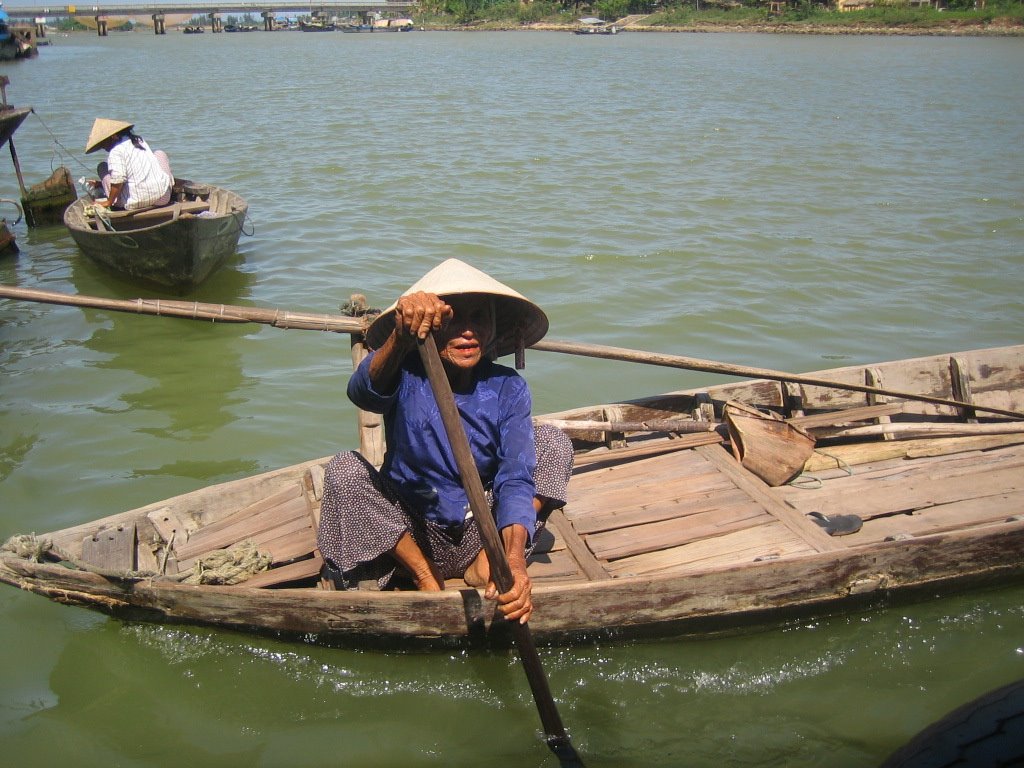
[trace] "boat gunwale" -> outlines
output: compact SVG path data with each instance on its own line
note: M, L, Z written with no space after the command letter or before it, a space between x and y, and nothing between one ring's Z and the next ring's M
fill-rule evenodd
M1024 547L1024 520L1013 520L964 531L947 531L857 548L795 554L771 560L738 563L697 570L574 582L534 583L535 610L531 626L536 637L555 641L604 636L662 636L669 626L675 631L702 622L721 622L748 627L790 612L818 612L850 603L891 598L917 590L960 592L971 584L1024 576L1024 561L980 564L966 575L959 566L964 553L983 549L993 541L1004 539L1004 546L1019 551ZM64 602L96 608L115 616L145 615L150 620L294 635L312 635L328 641L369 640L376 644L414 645L427 639L459 642L502 629L480 608L473 622L468 619L467 600L482 606L479 590L467 587L440 592L351 590L333 591L307 587L266 589L243 586L195 585L141 575L114 577L50 562L34 563L9 552L0 554L0 581ZM736 581L752 580L762 589L739 607L720 597L716 606L679 613L676 601L666 607L657 603L664 596L699 599L701 582L722 579ZM224 619L226 606L246 602L261 606L261 617L281 609L290 616L307 615L307 626ZM928 577L909 580L877 579L879 560L899 564L911 561L914 555L929 559ZM596 611L603 621L567 622L563 606L603 604L617 597L632 619L626 622L608 607ZM373 619L383 606L391 615L431 617L411 632L407 623ZM794 571L813 570L818 565L836 575L828 582L794 579ZM934 576L934 554L938 543L951 567ZM349 616L347 626L331 627L325 616ZM208 613L196 609L196 596L203 596L198 605L215 604L218 610ZM582 610L574 615L593 617L595 610ZM773 585L774 596L766 596L765 588ZM55 580L78 588L54 585Z

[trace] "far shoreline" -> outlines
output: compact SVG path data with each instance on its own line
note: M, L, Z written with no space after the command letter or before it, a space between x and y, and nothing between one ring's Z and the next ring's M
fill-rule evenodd
M998 23L980 24L967 24L957 23L927 27L908 26L826 25L795 22L766 22L745 24L724 24L704 23L672 26L652 25L625 25L619 27L620 32L657 33L729 33L814 35L885 36L999 37L1024 37L1024 25ZM417 25L421 31L457 31L464 32L529 31L574 32L578 25L542 23L515 24L498 22L482 22L476 24L458 25L442 24L438 25L424 24Z

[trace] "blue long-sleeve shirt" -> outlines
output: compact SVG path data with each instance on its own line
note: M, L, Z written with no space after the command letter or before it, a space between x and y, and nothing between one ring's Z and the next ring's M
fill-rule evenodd
M368 371L374 352L359 365L348 384L348 397L361 409L383 415L387 448L381 471L400 495L407 508L420 511L426 518L444 525L462 524L470 505L422 362L414 355L407 355L401 367L398 386L392 394L381 394L373 389ZM512 524L522 524L532 538L536 520L533 504L536 455L531 415L531 397L526 381L512 369L484 360L474 368L475 381L471 392L454 396L484 488L492 488L495 500L495 517L498 530Z

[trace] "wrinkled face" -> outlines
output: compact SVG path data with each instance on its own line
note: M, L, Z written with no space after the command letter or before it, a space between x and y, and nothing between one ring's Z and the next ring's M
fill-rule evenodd
M448 326L437 335L440 356L444 361L462 370L470 370L481 361L494 336L494 320L491 300L487 296L473 295L449 297L444 300L453 308L454 315Z

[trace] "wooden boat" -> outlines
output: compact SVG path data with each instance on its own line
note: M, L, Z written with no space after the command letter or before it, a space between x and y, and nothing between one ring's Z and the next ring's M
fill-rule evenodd
M308 21L301 19L299 21L299 30L306 32L315 32L334 31L338 28L334 23L318 17L315 17Z
M0 61L5 61L35 57L38 53L34 26L25 24L12 24L6 11L0 8Z
M577 450L568 506L552 514L530 560L536 610L530 623L536 638L549 642L640 635L665 635L776 621L797 614L864 607L900 593L916 598L981 584L1004 583L1024 573L1024 345L834 369L780 380L751 380L539 416L567 430ZM202 624L345 644L471 643L503 637L503 621L492 622L493 605L459 580L442 593L364 589L335 592L322 584L315 538L325 457L214 486L70 528L9 540L0 556L0 580L64 603L82 605L124 618ZM380 423L361 413L362 451L378 460ZM955 402L947 405L816 385L816 381ZM797 442L773 442L778 423L794 432ZM743 419L762 419L773 428L760 433ZM547 341L536 348L558 351Z
M171 204L134 211L110 211L94 207L89 199L80 199L68 207L64 214L64 224L83 253L97 264L126 277L182 291L198 285L235 252L247 211L247 202L237 194L215 186L176 179Z
M601 19L593 17L579 19L581 25L574 30L574 34L581 35L613 35L618 34L619 29L616 25Z

